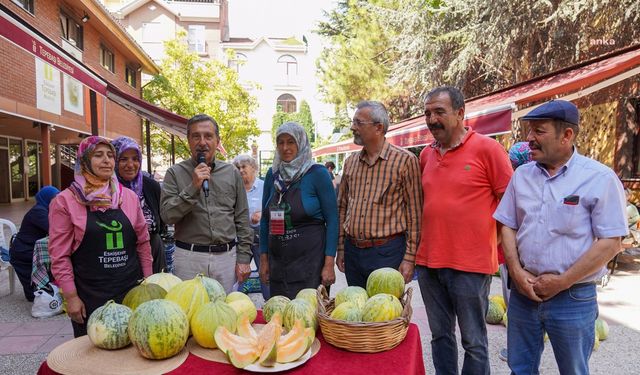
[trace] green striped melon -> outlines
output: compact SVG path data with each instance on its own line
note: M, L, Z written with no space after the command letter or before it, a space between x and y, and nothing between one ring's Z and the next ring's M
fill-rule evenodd
M403 308L398 298L389 294L381 293L373 296L366 302L362 310L362 321L367 322L380 322L392 320L401 316Z
M200 346L206 348L218 348L214 338L215 331L218 326L224 326L232 333L236 332L238 316L232 307L222 301L210 302L199 307L194 314L190 321L190 325L193 337Z
M204 285L208 295L211 302L214 302L220 300L225 303L226 293L224 287L215 279L204 276L202 276L202 281Z
M403 294L405 289L405 283L404 278L398 270L392 268L387 267L374 270L367 279L366 290L369 297L382 293L390 294L400 299Z
M298 292L295 298L298 299L303 299L307 300L313 307L315 311L317 308L317 290L312 288L305 288L307 289L303 289Z
M189 335L189 322L186 315L181 307L174 302L167 300L153 300L141 304L133 313L130 320L128 329L129 337L142 356L149 359L162 359L169 358L180 352L185 345Z
M198 307L210 302L209 296L202 280L203 276L199 275L194 278L194 279L183 281L170 290L165 297L165 299L175 302L181 307L187 316L188 320L190 320Z
M362 311L360 307L354 302L346 301L337 306L332 312L330 316L334 319L354 322L358 322L362 320Z
M138 306L143 303L155 299L163 299L167 293L165 289L160 286L156 284L143 282L143 283L131 289L125 296L122 302L122 304L127 306L135 311Z
M351 302L355 303L358 307L362 308L368 299L369 297L366 290L364 288L357 286L348 286L337 293L335 298L334 303L336 307L345 302Z
M167 292L182 281L179 277L176 276L171 273L167 273L163 271L158 273L151 275L144 280L144 283L150 283L158 285L162 287Z
M310 327L317 330L317 320L316 311L313 307L307 300L299 299L293 299L285 308L283 314L283 325L287 331L293 328L296 320L301 319L305 327Z
M263 306L263 315L265 319L268 323L276 312L280 312L280 314L283 314L285 307L289 304L290 300L289 297L277 295L279 296L274 296L269 299Z
M607 339L609 335L609 327L606 321L602 320L603 319L598 318L595 323L595 327L596 333L597 336L600 341L603 341Z
M127 306L115 303L113 300L109 300L106 304L98 308L90 315L87 324L87 334L91 342L96 346L103 349L120 349L130 344L130 340L127 331L130 318L132 314L132 310Z
M501 324L503 317L506 312L503 308L499 301L492 299L494 300L489 300L487 313L485 319L488 324Z

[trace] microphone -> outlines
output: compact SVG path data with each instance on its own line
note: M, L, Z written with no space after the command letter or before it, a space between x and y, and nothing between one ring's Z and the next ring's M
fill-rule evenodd
M207 197L209 196L209 182L208 180L204 180L202 185L202 189L206 198ZM198 153L197 158L197 160L198 164L203 163L207 164L206 163L205 157L204 153Z

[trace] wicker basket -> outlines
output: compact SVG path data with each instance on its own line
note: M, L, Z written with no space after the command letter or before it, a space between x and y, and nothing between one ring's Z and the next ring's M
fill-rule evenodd
M408 288L399 301L404 305L401 317L385 322L374 322L370 323L352 322L334 319L329 316L334 308L334 299L330 299L324 286L320 285L317 290L318 304L318 319L324 339L332 345L351 352L374 353L390 350L400 344L405 338L412 315L411 299L412 295L412 287Z

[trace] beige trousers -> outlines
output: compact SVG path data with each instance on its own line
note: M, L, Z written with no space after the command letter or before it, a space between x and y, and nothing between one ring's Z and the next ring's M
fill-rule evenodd
M236 280L235 268L236 266L236 248L226 252L216 253L209 253L195 252L176 246L174 257L174 268L173 273L183 280L188 280L194 278L199 272L208 277L215 279L222 284L227 294L231 292Z

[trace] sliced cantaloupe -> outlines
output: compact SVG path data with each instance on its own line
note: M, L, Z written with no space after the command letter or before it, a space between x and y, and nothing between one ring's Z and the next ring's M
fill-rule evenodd
M252 339L257 342L258 338L258 335L253 327L250 322L249 317L245 315L245 316L240 317L238 321L237 332L239 336Z
M300 336L284 346L277 348L277 352L276 361L279 363L287 363L295 361L305 354L308 348L308 338L305 336Z
M292 329L286 334L279 338L278 342L278 346L284 346L288 344L297 338L304 334L305 329L304 324L301 320L296 320Z
M231 348L240 349L256 349L257 342L255 339L243 337L236 335L232 333L227 329L223 326L218 326L214 334L214 338L216 343L218 347L223 353L227 353Z
M230 347L226 353L229 360L234 367L239 368L244 368L249 365L255 362L258 357L258 351L254 348L244 348Z
M283 321L281 312L278 311L273 314L269 323L273 322L275 324L281 326L283 325Z
M277 354L277 342L281 335L282 327L278 322L273 319L263 327L258 337L257 345L260 355L258 362L263 366L271 367L276 364Z

